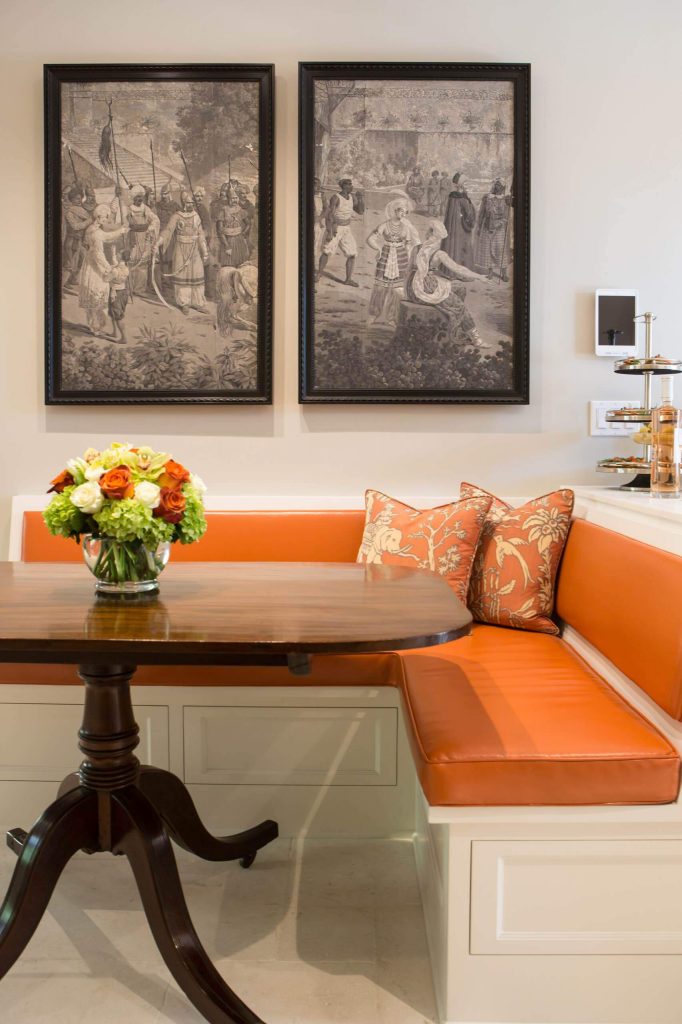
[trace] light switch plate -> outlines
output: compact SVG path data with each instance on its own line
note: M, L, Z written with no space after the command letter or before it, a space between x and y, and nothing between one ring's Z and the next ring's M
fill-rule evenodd
M628 436L637 431L640 425L636 423L606 423L606 411L622 408L627 402L623 399L617 400L598 400L589 402L589 412L590 436ZM641 401L627 401L628 405L633 408L641 408Z

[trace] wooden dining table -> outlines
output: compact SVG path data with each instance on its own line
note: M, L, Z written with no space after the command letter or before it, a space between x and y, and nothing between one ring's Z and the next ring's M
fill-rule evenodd
M250 867L258 850L278 837L277 822L267 820L231 837L213 837L203 826L186 787L173 773L140 764L135 754L139 734L131 702L130 683L138 664L188 665L188 683L192 666L203 664L282 664L296 677L308 673L312 654L344 654L409 649L446 643L470 632L471 616L443 578L430 572L379 565L294 563L203 563L171 564L164 574L159 594L136 599L97 597L84 565L0 562L0 662L74 664L85 688L83 721L77 740L83 759L78 770L62 781L57 797L28 832L12 828L6 839L19 858L0 912L0 978L15 964L41 920L63 868L76 852L125 854L130 863L153 936L170 971L191 1002L210 1024L262 1024L262 1019L241 1000L213 966L194 929L184 899L171 842L209 861L237 860Z

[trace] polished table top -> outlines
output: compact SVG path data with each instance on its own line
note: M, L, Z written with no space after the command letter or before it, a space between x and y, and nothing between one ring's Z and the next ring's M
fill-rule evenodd
M0 661L71 662L124 658L138 664L162 664L171 662L222 663L243 657L286 657L296 653L354 653L430 646L453 640L469 632L472 617L440 575L415 569L348 563L201 563L170 563L160 579L160 594L135 600L94 596L94 580L84 565L52 563L0 563Z

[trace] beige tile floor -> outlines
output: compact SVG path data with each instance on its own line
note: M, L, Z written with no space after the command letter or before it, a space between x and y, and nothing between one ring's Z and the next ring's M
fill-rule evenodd
M244 1000L270 1024L431 1024L436 1015L411 843L397 840L280 840L260 853L252 869L245 871L236 864L209 864L177 850L186 897L197 931L220 972ZM192 1008L170 977L150 935L125 858L80 855L67 866L48 911L25 954L1 983L2 1020L44 1024L200 1024L203 1018ZM0 885L4 893L15 859L4 847L0 851Z

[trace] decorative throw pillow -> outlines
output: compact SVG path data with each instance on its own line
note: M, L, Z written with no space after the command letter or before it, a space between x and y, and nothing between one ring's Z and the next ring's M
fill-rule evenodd
M367 490L365 527L357 561L378 564L404 566L430 570L445 576L458 598L465 603L473 561L484 521L492 500L490 495L470 497L428 510L419 510L375 490Z
M461 497L471 499L486 497L491 499L471 577L467 603L476 621L528 630L556 634L560 631L552 619L556 574L570 526L575 493L568 489L558 490L532 500L516 508L475 485L462 483L460 491Z

